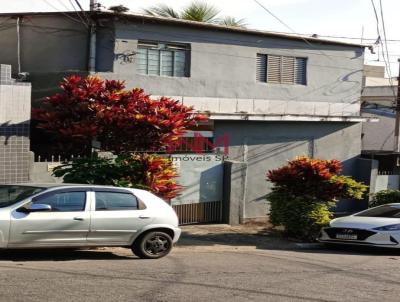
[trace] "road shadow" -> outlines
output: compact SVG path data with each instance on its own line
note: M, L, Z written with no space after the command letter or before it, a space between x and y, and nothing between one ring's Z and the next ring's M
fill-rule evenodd
M208 246L219 245L232 246L233 251L235 247L246 246L253 246L257 249L262 250L282 250L306 253L342 254L355 255L366 255L389 256L400 256L400 249L396 249L364 246L338 245L327 246L319 243L304 243L285 237L278 231L271 230L267 227L254 233L243 233L227 231L221 232L214 232L210 231L205 233L196 233L183 231L181 238L178 243L178 246L190 247L191 246Z
M97 249L14 249L0 251L0 261L14 261L19 262L30 261L62 261L85 260L133 260L138 258L133 255L131 256L118 255L109 250Z
M304 253L308 253L331 254L342 254L353 255L388 256L400 256L400 249L394 248L387 248L371 246L347 245L326 245L320 244L319 247L312 249L296 249Z

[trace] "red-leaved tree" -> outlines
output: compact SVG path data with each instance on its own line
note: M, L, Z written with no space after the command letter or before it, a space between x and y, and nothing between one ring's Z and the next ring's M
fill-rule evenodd
M172 99L164 97L154 100L141 89L126 90L124 82L112 80L103 80L97 77L82 78L78 76L72 76L63 80L60 85L62 92L49 97L45 98L42 108L33 110L33 118L38 122L38 127L52 134L59 144L58 151L86 156L59 167L54 172L55 176L62 177L67 182L97 184L145 188L166 199L171 199L177 195L181 188L176 180L177 174L171 159L156 154L132 153L139 150L148 152L171 149L186 130L207 118L194 112L192 107L188 107ZM100 142L101 150L113 152L117 157L113 160L97 158L96 154L91 154L93 140Z
M301 156L287 162L287 164L277 169L268 171L267 176L267 180L273 184L272 192L267 195L267 199L270 203L270 221L277 226L284 226L285 230L289 235L304 239L314 239L319 232L321 227L328 224L332 215L331 208L335 206L338 199L343 198L361 200L368 187L348 176L340 175L342 168L341 162L337 160L329 160L310 158Z
M138 150L154 151L168 148L189 128L206 119L203 115L196 114L191 107L185 106L175 100L165 97L154 100L141 89L137 88L126 91L124 82L113 80L104 80L98 77L91 76L84 78L77 76L71 76L63 80L60 85L62 92L44 99L44 104L42 108L33 110L33 119L39 121L38 127L55 135L60 143L62 149L78 149L80 153L89 154L93 140L99 141L103 150L112 151L117 154Z
M295 159L288 161L287 165L285 165L277 169L268 171L267 175L267 179L282 190L284 190L296 196L308 196L319 201L330 201L336 198L342 194L344 185L342 181L337 181L336 177L342 170L342 165L340 161L336 160L328 160L314 159L306 157L299 157Z
M165 198L163 199L169 200L177 196L177 194L181 191L182 187L177 183L176 178L178 175L174 166L171 159L165 158L152 154L141 154L136 156L135 154L134 159L138 160L142 165L144 172L144 184L154 193L159 196Z

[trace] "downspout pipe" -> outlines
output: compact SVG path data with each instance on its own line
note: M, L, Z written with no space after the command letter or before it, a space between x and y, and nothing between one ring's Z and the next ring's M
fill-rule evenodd
M16 24L17 42L17 68L18 74L21 73L21 46L20 48L21 41L20 32L21 16L20 18L18 15Z
M96 26L95 21L92 21L90 26L90 30L89 49L89 55L88 66L88 70L90 74L94 74L96 71Z
M96 13L96 11L98 7L97 0L90 0L90 21L89 36L90 34L89 43L89 53L88 68L89 74L94 74L96 71L96 22L95 18L93 18Z

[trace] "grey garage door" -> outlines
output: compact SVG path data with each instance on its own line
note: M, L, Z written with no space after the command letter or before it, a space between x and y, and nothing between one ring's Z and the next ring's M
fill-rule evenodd
M266 181L266 175L267 171L277 168L283 165L289 160L302 155L313 156L313 143L312 139L307 139L295 140L288 138L264 138L260 139L254 138L248 138L247 145L247 150L244 155L244 161L248 162L246 184L244 218L255 218L265 216L268 211L268 207L265 197L271 190L272 184Z

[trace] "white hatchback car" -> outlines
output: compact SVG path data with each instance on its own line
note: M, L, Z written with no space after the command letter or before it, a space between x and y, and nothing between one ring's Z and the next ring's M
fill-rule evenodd
M14 185L0 185L0 249L15 248L39 248L117 246L127 247L131 248L134 254L142 258L161 258L169 253L181 234L176 213L166 202L149 192L143 190L102 186L58 184L16 184Z

